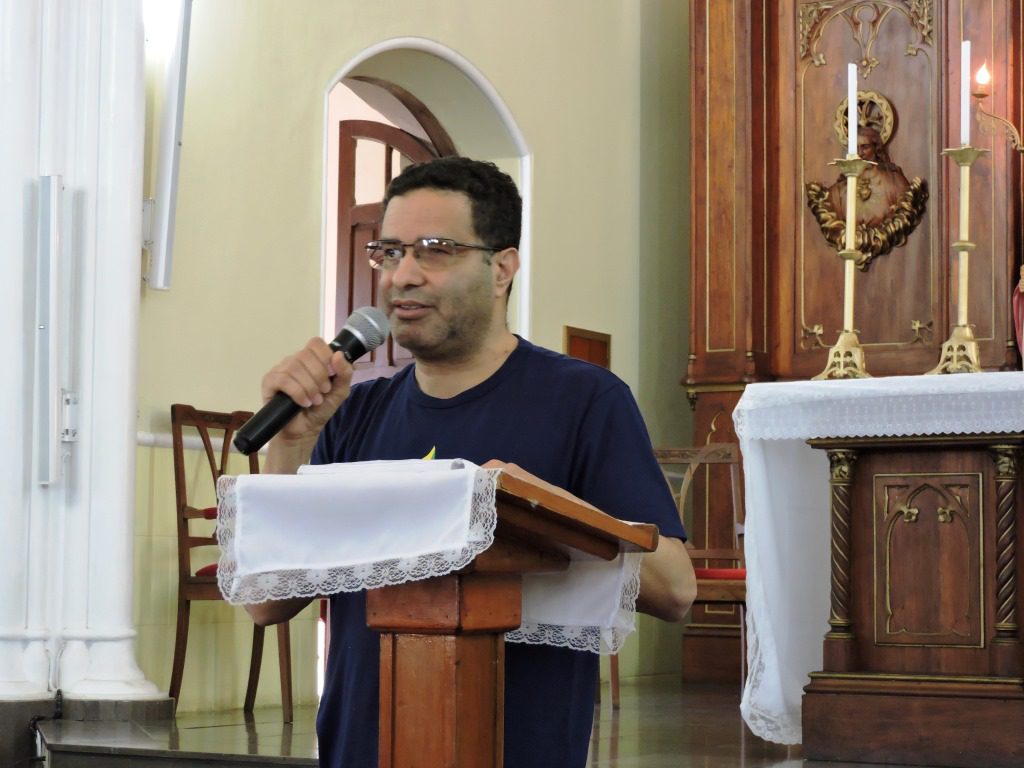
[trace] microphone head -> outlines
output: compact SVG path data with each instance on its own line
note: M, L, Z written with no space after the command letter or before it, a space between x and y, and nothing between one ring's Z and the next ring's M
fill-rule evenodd
M390 330L389 322L385 314L378 307L368 306L355 310L347 319L343 330L347 330L357 337L363 342L366 352L375 349L383 344L387 337Z

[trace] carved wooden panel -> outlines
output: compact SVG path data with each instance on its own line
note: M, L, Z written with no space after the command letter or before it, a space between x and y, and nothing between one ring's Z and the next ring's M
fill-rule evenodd
M779 280L777 304L794 310L777 316L772 328L777 350L772 369L780 376L800 378L820 372L823 349L833 344L842 322L842 263L810 207L808 185L836 186L836 174L829 161L845 153L845 120L837 119L845 102L846 62L858 63L862 126L874 128L882 139L879 149L890 162L885 180L861 178L858 228L872 231L876 241L892 234L889 251L871 259L857 275L854 317L872 374L921 373L938 364L938 348L947 337L956 311L955 280L950 280L951 243L958 238L959 172L953 161L941 156L941 149L959 144L959 52L961 39L971 38L978 64L985 58L1000 70L1000 82L1007 88L1015 9L1004 1L961 3L833 1L814 0L794 3L797 22L793 67L781 50L777 70L780 136L791 135L778 170L797 175L792 196L779 195L776 248L769 247L769 258L793 283ZM982 365L995 369L1005 363L1008 335L1009 276L1016 260L1015 249L1014 163L1007 162L1004 141L998 141L998 151L976 162L971 174L971 239L978 245L971 258L969 320L981 345ZM906 227L900 215L884 209L890 177L922 186L921 216L914 227ZM994 146L975 126L972 138L977 146Z
M1015 619L1019 598L1016 587L1019 566L1016 555L1017 476L1015 466L1003 474L1010 479L1002 481L993 439L963 436L935 438L929 446L922 437L834 441L855 455L849 504L849 635L855 651L847 658L851 671L879 673L988 675L999 668L1001 649L1010 649L1019 666L1021 649ZM1001 622L998 604L1009 599L1014 617ZM1013 437L1005 449L1015 462L1020 438ZM1010 627L1005 644L995 639L1000 622Z
M985 641L984 613L985 603L982 587L983 542L982 475L975 473L903 474L881 473L874 475L873 521L874 555L874 643L884 645L958 646L981 647Z
M859 127L870 134L866 149L883 164L858 184L859 231L864 250L873 254L855 279L854 321L872 375L915 374L934 368L957 313L956 279L951 279L960 195L958 167L940 151L959 144L960 42L972 40L974 68L986 61L996 84L985 108L1021 124L1021 3L1004 0L783 0L777 3L696 1L691 4L692 119L691 333L687 385L775 378L807 378L821 372L842 323L843 266L829 237L845 221L822 218L821 199L843 206L833 160L845 154L846 67L850 61L859 65ZM976 245L970 263L968 319L980 344L982 366L991 369L1016 363L1008 300L1021 258L1019 158L1002 135L986 132L974 121L971 144L990 150L971 169L970 238ZM809 185L816 185L818 197L809 196Z
M859 83L866 127L877 132L881 147L895 168L882 176L878 167L865 170L858 186L858 219L881 219L865 228L892 250L867 261L856 279L855 321L871 370L877 370L883 354L891 354L904 371L923 372L937 355L932 331L945 340L941 294L948 251L940 229L943 222L941 194L917 204L924 211L915 227L898 225L907 220L882 208L894 197L899 184L919 180L923 195L944 189L945 161L937 153L947 132L940 117L942 51L936 44L933 4L809 2L799 5L798 56L795 71L779 75L792 77L797 97L787 116L799 129L794 149L798 197L784 209L795 225L793 304L795 308L788 345L793 351L787 367L817 374L823 349L833 343L842 323L843 263L809 208L808 184L845 190L830 162L846 154L845 119L836 124L846 98L846 62L859 62ZM902 246L892 248L892 230L904 238Z

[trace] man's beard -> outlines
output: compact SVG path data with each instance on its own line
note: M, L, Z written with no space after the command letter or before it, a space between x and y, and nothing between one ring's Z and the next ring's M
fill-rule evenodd
M447 362L459 362L470 359L483 345L490 327L492 306L489 300L484 302L482 292L475 292L462 298L452 306L449 319L436 316L429 318L424 328L417 327L418 321L406 325L400 321L393 323L393 334L396 342L406 349L418 360L430 363Z

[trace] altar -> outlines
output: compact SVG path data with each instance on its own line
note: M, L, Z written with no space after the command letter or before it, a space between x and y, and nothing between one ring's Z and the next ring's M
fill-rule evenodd
M749 673L740 709L754 734L771 741L804 744L805 757L919 764L913 757L933 749L931 765L1020 765L1024 749L1021 728L1006 728L1006 718L1024 723L1024 687L1018 618L1020 611L1017 509L1020 505L1018 460L1024 439L1024 373L1006 373L752 384L747 387L733 414L745 466ZM970 731L989 743L973 756L940 754L952 740L965 742ZM847 742L837 734L832 716L858 722ZM881 743L874 730L891 734Z

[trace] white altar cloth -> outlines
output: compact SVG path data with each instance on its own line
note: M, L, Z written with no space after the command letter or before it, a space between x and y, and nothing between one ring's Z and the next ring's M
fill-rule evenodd
M828 627L830 597L829 468L826 454L805 444L809 438L836 437L1003 433L1024 432L1024 372L991 373L750 384L734 410L733 419L743 455L746 497L745 546L747 573L747 633L749 670L741 705L742 716L756 736L775 742L793 744L801 742L801 696L811 672L822 668L822 641Z
M272 599L305 598L392 585L444 575L463 568L493 543L496 520L496 478L501 470L481 468L467 461L414 461L364 462L302 467L297 475L246 475L219 480L218 541L221 552L218 567L218 584L226 600L234 604L257 603ZM609 562L578 553L565 572L523 576L522 626L505 634L508 641L559 646L599 653L616 653L634 626L635 604L639 589L640 553L626 553Z

